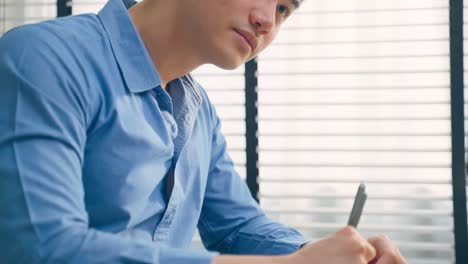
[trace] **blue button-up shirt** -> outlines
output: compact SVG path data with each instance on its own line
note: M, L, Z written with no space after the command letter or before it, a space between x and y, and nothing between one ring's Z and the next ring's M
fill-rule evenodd
M266 217L235 170L226 150L226 141L220 130L220 121L204 90L188 75L168 83L168 93L162 88L158 73L126 10L132 3L110 0L98 15L88 14L48 21L11 30L0 39L0 263L168 263L211 263L216 252L235 254L282 254L294 252L305 239L295 230L274 222ZM208 252L189 248L197 227ZM173 184L166 179L169 171L173 171ZM167 189L172 190L169 197L166 193Z

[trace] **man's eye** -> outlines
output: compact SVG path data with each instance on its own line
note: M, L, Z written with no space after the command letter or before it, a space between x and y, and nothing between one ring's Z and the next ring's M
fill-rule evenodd
M287 16L289 11L288 7L284 5L278 5L277 9L280 14L284 16Z

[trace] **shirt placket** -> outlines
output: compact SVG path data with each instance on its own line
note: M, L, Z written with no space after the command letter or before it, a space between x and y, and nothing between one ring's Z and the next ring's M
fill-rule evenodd
M176 211L182 196L180 185L178 183L178 179L177 175L180 173L183 173L184 167L178 166L179 163L173 163L171 170L172 170L172 174L174 182L171 195L170 195L168 203L167 208L159 224L157 225L153 235L153 241L165 241L168 239L170 228L175 216ZM185 143L180 152L180 156L184 154L185 147Z
M174 156L171 169L169 172L168 177L172 176L173 184L172 192L169 198L167 208L160 223L156 227L153 236L153 241L164 241L168 239L170 228L175 216L176 211L182 195L177 175L183 172L184 167L178 166L178 157L181 156L190 137L195 120L194 116L198 109L199 103L191 102L191 98L181 96L173 99L178 100L182 100L182 102L178 101L180 109L177 109L175 117L176 122L179 129L178 132L177 137L174 141ZM183 85L180 83L179 89L184 89ZM169 99L170 100L169 94L165 93Z
M161 221L157 224L153 233L153 240L158 241L162 241L167 240L170 226L173 221L175 213L177 206L177 197L174 179L174 162L166 175L166 188L165 192L168 199L168 203L165 211ZM178 127L176 122L173 117L173 105L170 97L161 87L157 87L156 89L151 92L153 96L156 100L160 108L164 118L166 124L171 133L172 140L174 141L178 133Z

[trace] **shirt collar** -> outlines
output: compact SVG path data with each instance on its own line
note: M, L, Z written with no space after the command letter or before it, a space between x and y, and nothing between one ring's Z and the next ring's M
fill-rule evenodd
M161 85L160 76L156 69L144 44L130 18L127 9L137 3L132 0L109 0L103 8L99 11L98 15L106 31L116 59L128 88L131 92L136 93L149 90Z

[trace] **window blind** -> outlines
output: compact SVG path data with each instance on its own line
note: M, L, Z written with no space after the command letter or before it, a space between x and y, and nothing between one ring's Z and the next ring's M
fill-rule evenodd
M73 0L72 5L72 14L75 15L86 13L96 13L104 6L107 1L105 0Z
M315 241L346 225L358 184L363 181L367 184L368 198L359 227L360 232L366 237L386 232L396 243L411 263L431 264L440 263L454 263L454 246L451 177L449 8L448 1L434 0L397 0L393 1L373 0L331 0L327 1L306 1L297 13L285 24L276 41L258 60L259 159L260 203L271 217L296 227L304 234Z
M0 36L12 28L20 25L38 22L44 20L56 17L56 1L52 0L0 0Z

